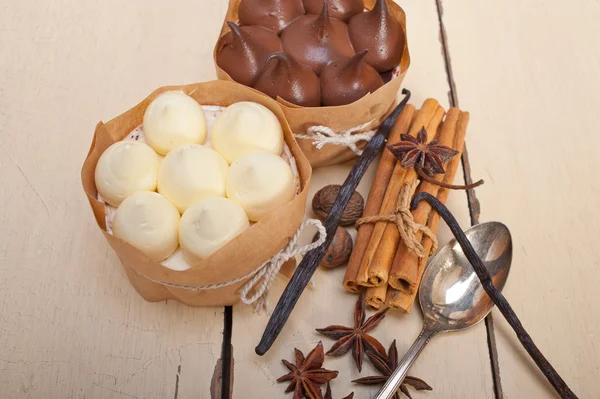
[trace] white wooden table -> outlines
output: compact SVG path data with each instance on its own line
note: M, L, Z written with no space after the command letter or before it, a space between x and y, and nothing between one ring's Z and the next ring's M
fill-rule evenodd
M80 184L79 171L97 121L109 119L132 106L158 86L215 79L212 52L226 8L226 0L150 0L26 1L0 0L0 398L218 398L221 382L211 380L220 374L224 323L224 308L192 308L173 302L147 304L131 288L117 258L97 229ZM600 28L600 3L592 0L556 1L401 0L407 15L412 64L405 82L418 106L427 97L436 97L443 105L458 104L472 115L467 139L472 176L488 183L476 191L481 204L481 221L499 220L511 227L515 244L514 263L505 293L539 346L581 398L598 397L600 347L594 339L600 335L600 240L598 201L600 168L595 160L600 146ZM553 391L523 351L502 316L494 310L494 326L501 381L495 393L486 326L434 339L410 372L434 386L432 393L415 393L415 398L500 398L553 398ZM284 386L274 382L285 370L279 359L291 359L293 346L306 351L321 339L313 329L335 323L348 324L355 298L341 289L342 270L317 272L314 286L305 293L273 349L262 359L253 350L268 319L239 304L233 308L232 340L234 363L233 398L282 398ZM387 345L395 337L400 353L406 350L420 329L420 314L394 314L373 334ZM367 398L376 393L349 383L358 375L349 358L328 359L325 366L341 371L332 384L335 398L355 390L357 398ZM340 183L350 167L346 165L316 171L311 193L326 184ZM449 204L465 227L471 223L465 194L452 193ZM282 278L272 292L274 302L286 283ZM359 189L367 194L373 171ZM442 241L449 239L448 230L441 230Z

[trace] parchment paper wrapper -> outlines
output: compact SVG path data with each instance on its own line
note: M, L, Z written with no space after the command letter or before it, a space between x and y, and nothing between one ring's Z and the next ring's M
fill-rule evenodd
M281 250L296 232L302 222L312 170L309 163L294 138L281 108L276 101L254 90L236 83L221 81L159 88L135 107L106 123L98 122L90 150L82 168L82 183L97 222L108 242L117 254L132 284L139 294L149 301L159 301L167 299L174 299L193 306L233 305L239 301L239 289L247 280L222 288L197 291L167 286L170 284L192 286L201 286L217 284L233 280L248 274ZM144 113L147 107L156 96L168 90L182 90L203 105L228 106L239 101L251 101L262 104L275 113L282 125L286 142L296 162L300 179L300 193L291 201L248 229L205 260L193 265L191 269L183 271L174 271L149 258L136 248L106 232L105 204L97 200L97 192L94 180L94 171L100 155L112 144L121 140L142 123Z
M410 64L410 56L407 43L399 67L398 76L393 79L377 90L348 105L331 107L303 107L292 104L280 98L277 99L282 107L292 131L296 134L306 134L308 129L313 126L326 126L337 132L342 132L374 120L368 130L376 129L397 103L397 95ZM313 168L337 164L353 159L358 156L345 146L326 144L322 149L317 149L311 139L299 139L298 142ZM228 21L239 22L239 16L238 12L240 0L230 0L229 6L219 38L230 30L227 25ZM406 36L406 16L401 7L391 0L386 0L391 14L401 23ZM214 50L214 58L217 75L220 80L234 81L231 77L217 65L216 58L218 42ZM376 0L364 0L365 6L369 10L373 8Z

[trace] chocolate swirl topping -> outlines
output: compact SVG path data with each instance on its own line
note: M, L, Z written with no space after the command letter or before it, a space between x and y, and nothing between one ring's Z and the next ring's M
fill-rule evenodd
M284 52L279 52L271 55L267 61L265 68L254 87L258 90L274 98L278 96L287 101L297 105L312 107L318 107L321 103L319 78L309 66L300 63Z
M383 85L383 81L379 73L371 66L364 61L368 51L364 50L349 58L332 63L325 67L321 76L321 82L322 102L324 106L337 106L351 103L361 98L368 93L375 91Z
M231 30L220 39L217 49L217 64L237 82L249 86L253 86L262 70L269 55L274 52L281 51L281 42L278 36L271 31L259 26L248 26L240 27L232 22L227 22Z

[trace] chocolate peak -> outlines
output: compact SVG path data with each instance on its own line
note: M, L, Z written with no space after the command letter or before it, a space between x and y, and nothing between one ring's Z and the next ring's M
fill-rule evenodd
M329 15L328 0L323 0L323 3L321 11L316 19L312 25L312 27L318 31L318 36L321 41L327 40L328 36L328 32L333 29L333 27Z
M336 106L349 104L376 90L381 87L384 83L379 73L371 66L364 61L367 55L367 50L363 50L355 55L347 59L331 63L325 67L321 75L321 84L322 102L324 106Z
M345 21L349 20L351 17L364 11L364 4L363 0L329 0L328 7L329 16L335 18ZM323 7L323 0L304 0L304 8L308 14L319 14Z
M241 25L259 25L278 33L288 25L294 19L304 14L304 8L302 0L241 0L239 7L239 17Z
M306 15L298 18L282 31L281 38L284 50L297 60L311 67L318 75L328 62L335 61L353 55L354 51L349 38L347 26L343 21L329 17L327 0L324 0L320 15Z
M376 68L379 72L383 72L391 70L398 66L401 60L405 45L405 36L401 25L390 12L386 0L377 0L376 4L370 12L358 14L350 19L349 24L349 34L353 45L356 50L360 50L367 49L369 52L365 59L367 63Z
M320 86L319 79L312 69L308 66L302 64L295 60L285 52L279 52L271 55L268 59L265 67L255 86L256 89L276 99L278 96L287 101L297 105L311 107L316 107L320 106Z
M252 86L255 82L263 68L269 55L274 52L281 51L281 41L275 33L259 26L248 26L240 27L232 22L228 22L231 31L227 33L220 39L216 54L217 64L237 82L245 85Z

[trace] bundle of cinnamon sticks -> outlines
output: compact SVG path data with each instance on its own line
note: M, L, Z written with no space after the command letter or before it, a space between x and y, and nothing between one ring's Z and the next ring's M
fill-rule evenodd
M421 242L425 255L421 258L402 241L399 230L395 223L387 221L379 221L375 223L363 224L359 227L353 253L349 261L343 284L348 291L356 293L366 287L366 302L374 308L388 307L410 312L418 291L419 284L433 244L433 240L419 232L415 232L415 238ZM435 99L427 99L419 111L410 105L406 105L387 141L392 145L400 140L400 134L408 134L415 137L423 127L428 133L428 140L438 140L440 144L460 152L444 165L445 173L433 177L438 181L448 184L453 182L461 159L469 114L452 107L447 113ZM419 177L415 169L405 170L391 152L386 149L381 158L367 201L363 217L391 215L395 210L404 185L415 187L417 183L416 193L427 192L445 203L450 190L429 182L418 182ZM428 227L435 234L439 223L439 215L433 211L427 202L423 201L412 213L415 223Z

